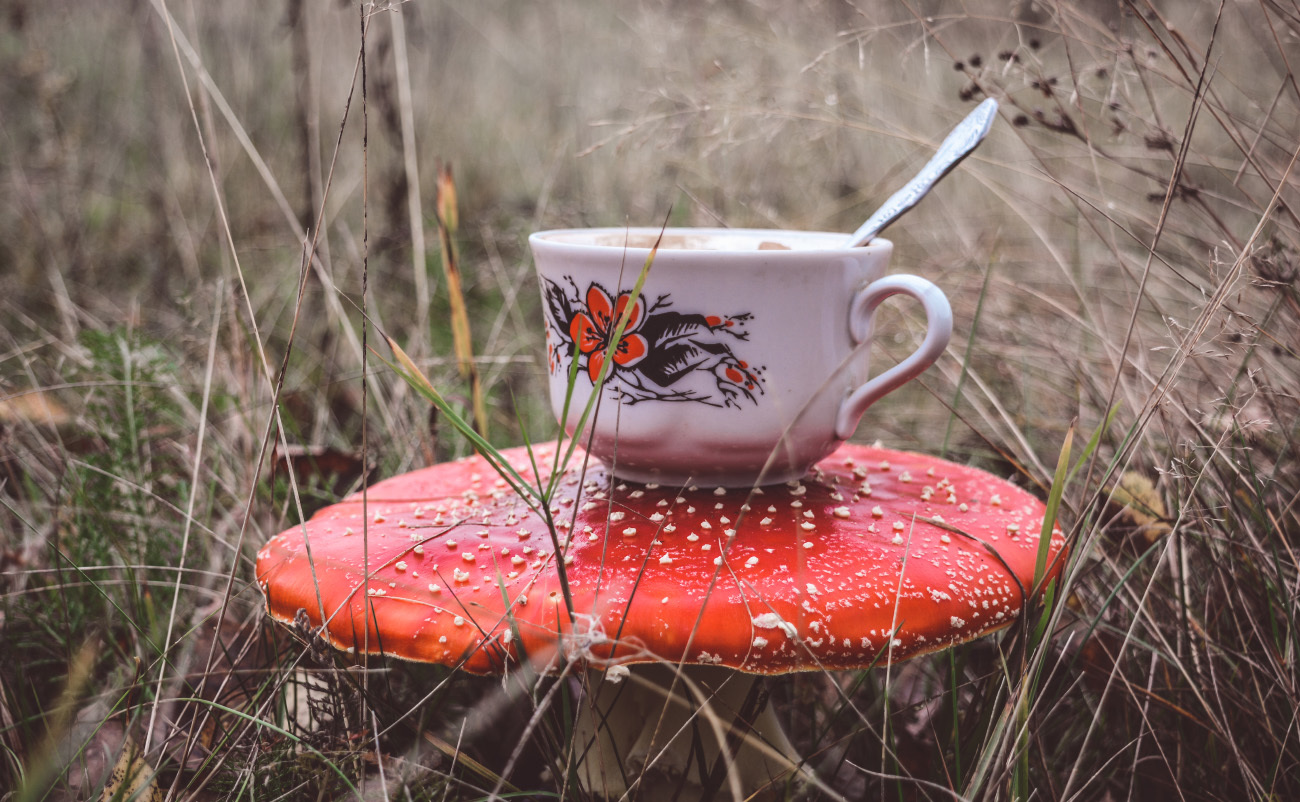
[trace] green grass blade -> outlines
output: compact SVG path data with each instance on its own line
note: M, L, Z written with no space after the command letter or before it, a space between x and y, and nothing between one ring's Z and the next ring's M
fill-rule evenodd
M996 261L990 261L983 280L972 318L970 333L968 337L959 375L953 397L952 410L949 415L944 437L939 453L940 458L947 457L954 425L958 417L957 410L963 396L964 386L968 377L970 361L993 271Z
M191 703L210 707L245 720L259 727L267 729L288 739L300 747L312 753L324 762L339 778L358 799L365 799L338 766L317 749L283 728L244 712L213 701L196 697L180 697L172 700L178 702Z
M1051 535L1055 528L1057 515L1065 489L1071 449L1076 425L1072 422L1066 434L1059 456L1052 485L1047 502L1036 560L1033 587L1036 595L1046 573L1051 543Z
M530 487L526 482L493 445L489 442L452 407L425 376L395 340L386 335L382 335L392 351L396 361L389 361L381 356L375 355L409 384L414 389L437 407L439 411L457 431L468 439L475 449L529 506L535 510L543 508L540 492Z
M576 426L562 465L566 464L574 452L588 419L596 408L601 396L604 385L613 369L613 356L625 331L635 305L635 299L640 296L663 237L662 229L646 259L630 293L633 303L627 304L617 323L606 348L602 366L582 414ZM574 358L571 362L571 383L576 380L576 343Z

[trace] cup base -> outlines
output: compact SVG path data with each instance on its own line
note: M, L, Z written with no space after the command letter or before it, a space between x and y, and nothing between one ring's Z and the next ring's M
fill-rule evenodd
M743 489L789 483L807 476L812 469L808 467L775 466L760 475L752 471L740 473L731 472L701 471L684 474L680 472L638 467L614 463L602 458L601 462L617 479L642 484L655 484L667 486Z

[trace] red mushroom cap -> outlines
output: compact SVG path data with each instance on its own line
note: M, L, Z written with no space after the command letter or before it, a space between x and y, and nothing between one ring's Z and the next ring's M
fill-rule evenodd
M1018 615L1033 579L1045 506L1030 494L983 471L916 454L845 444L801 482L765 487L758 491L663 487L619 482L592 460L580 485L581 451L562 479L551 506L562 553L558 559L545 519L534 511L479 456L409 473L374 485L365 502L353 495L276 537L258 554L257 575L272 617L290 623L303 612L339 648L458 666L475 673L494 672L525 655L543 665L560 650L572 661L644 662L657 659L723 665L755 673L857 668L941 649L1009 625ZM532 462L524 449L510 449L503 454L528 479ZM1049 552L1051 573L1059 572L1064 539L1054 528ZM577 618L567 614L557 569L563 562ZM554 443L533 447L538 465L553 460Z

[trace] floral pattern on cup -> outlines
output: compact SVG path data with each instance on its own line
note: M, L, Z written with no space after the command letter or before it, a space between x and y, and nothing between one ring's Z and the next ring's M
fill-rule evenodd
M567 288L543 278L543 296L546 302L548 366L553 375L567 370L568 360L575 357L593 385L599 376L617 323L631 303L632 311L612 355L613 364L604 385L611 396L628 405L648 401L692 402L721 407L739 407L742 403L757 404L764 393L763 370L738 356L731 345L749 340L745 326L753 317L746 312L727 316L681 312L675 309L668 294L648 302L643 294L632 300L630 291L615 295L594 281L583 292L572 278L566 275Z
M586 311L577 311L569 322L569 334L579 351L587 357L587 371L593 384L599 377L609 344L619 321L627 311L631 293L621 293L612 307L607 293L599 285L591 284L586 295ZM612 356L617 368L632 369L647 356L649 349L647 339L636 331L644 321L645 304L643 296L638 296Z

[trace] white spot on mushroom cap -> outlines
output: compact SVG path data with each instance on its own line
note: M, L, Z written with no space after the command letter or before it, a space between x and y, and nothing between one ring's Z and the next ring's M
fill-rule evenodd
M752 621L753 626L760 629L779 629L786 634L787 637L792 638L796 637L797 631L794 625L786 621L778 614L774 612L767 612L754 617Z

